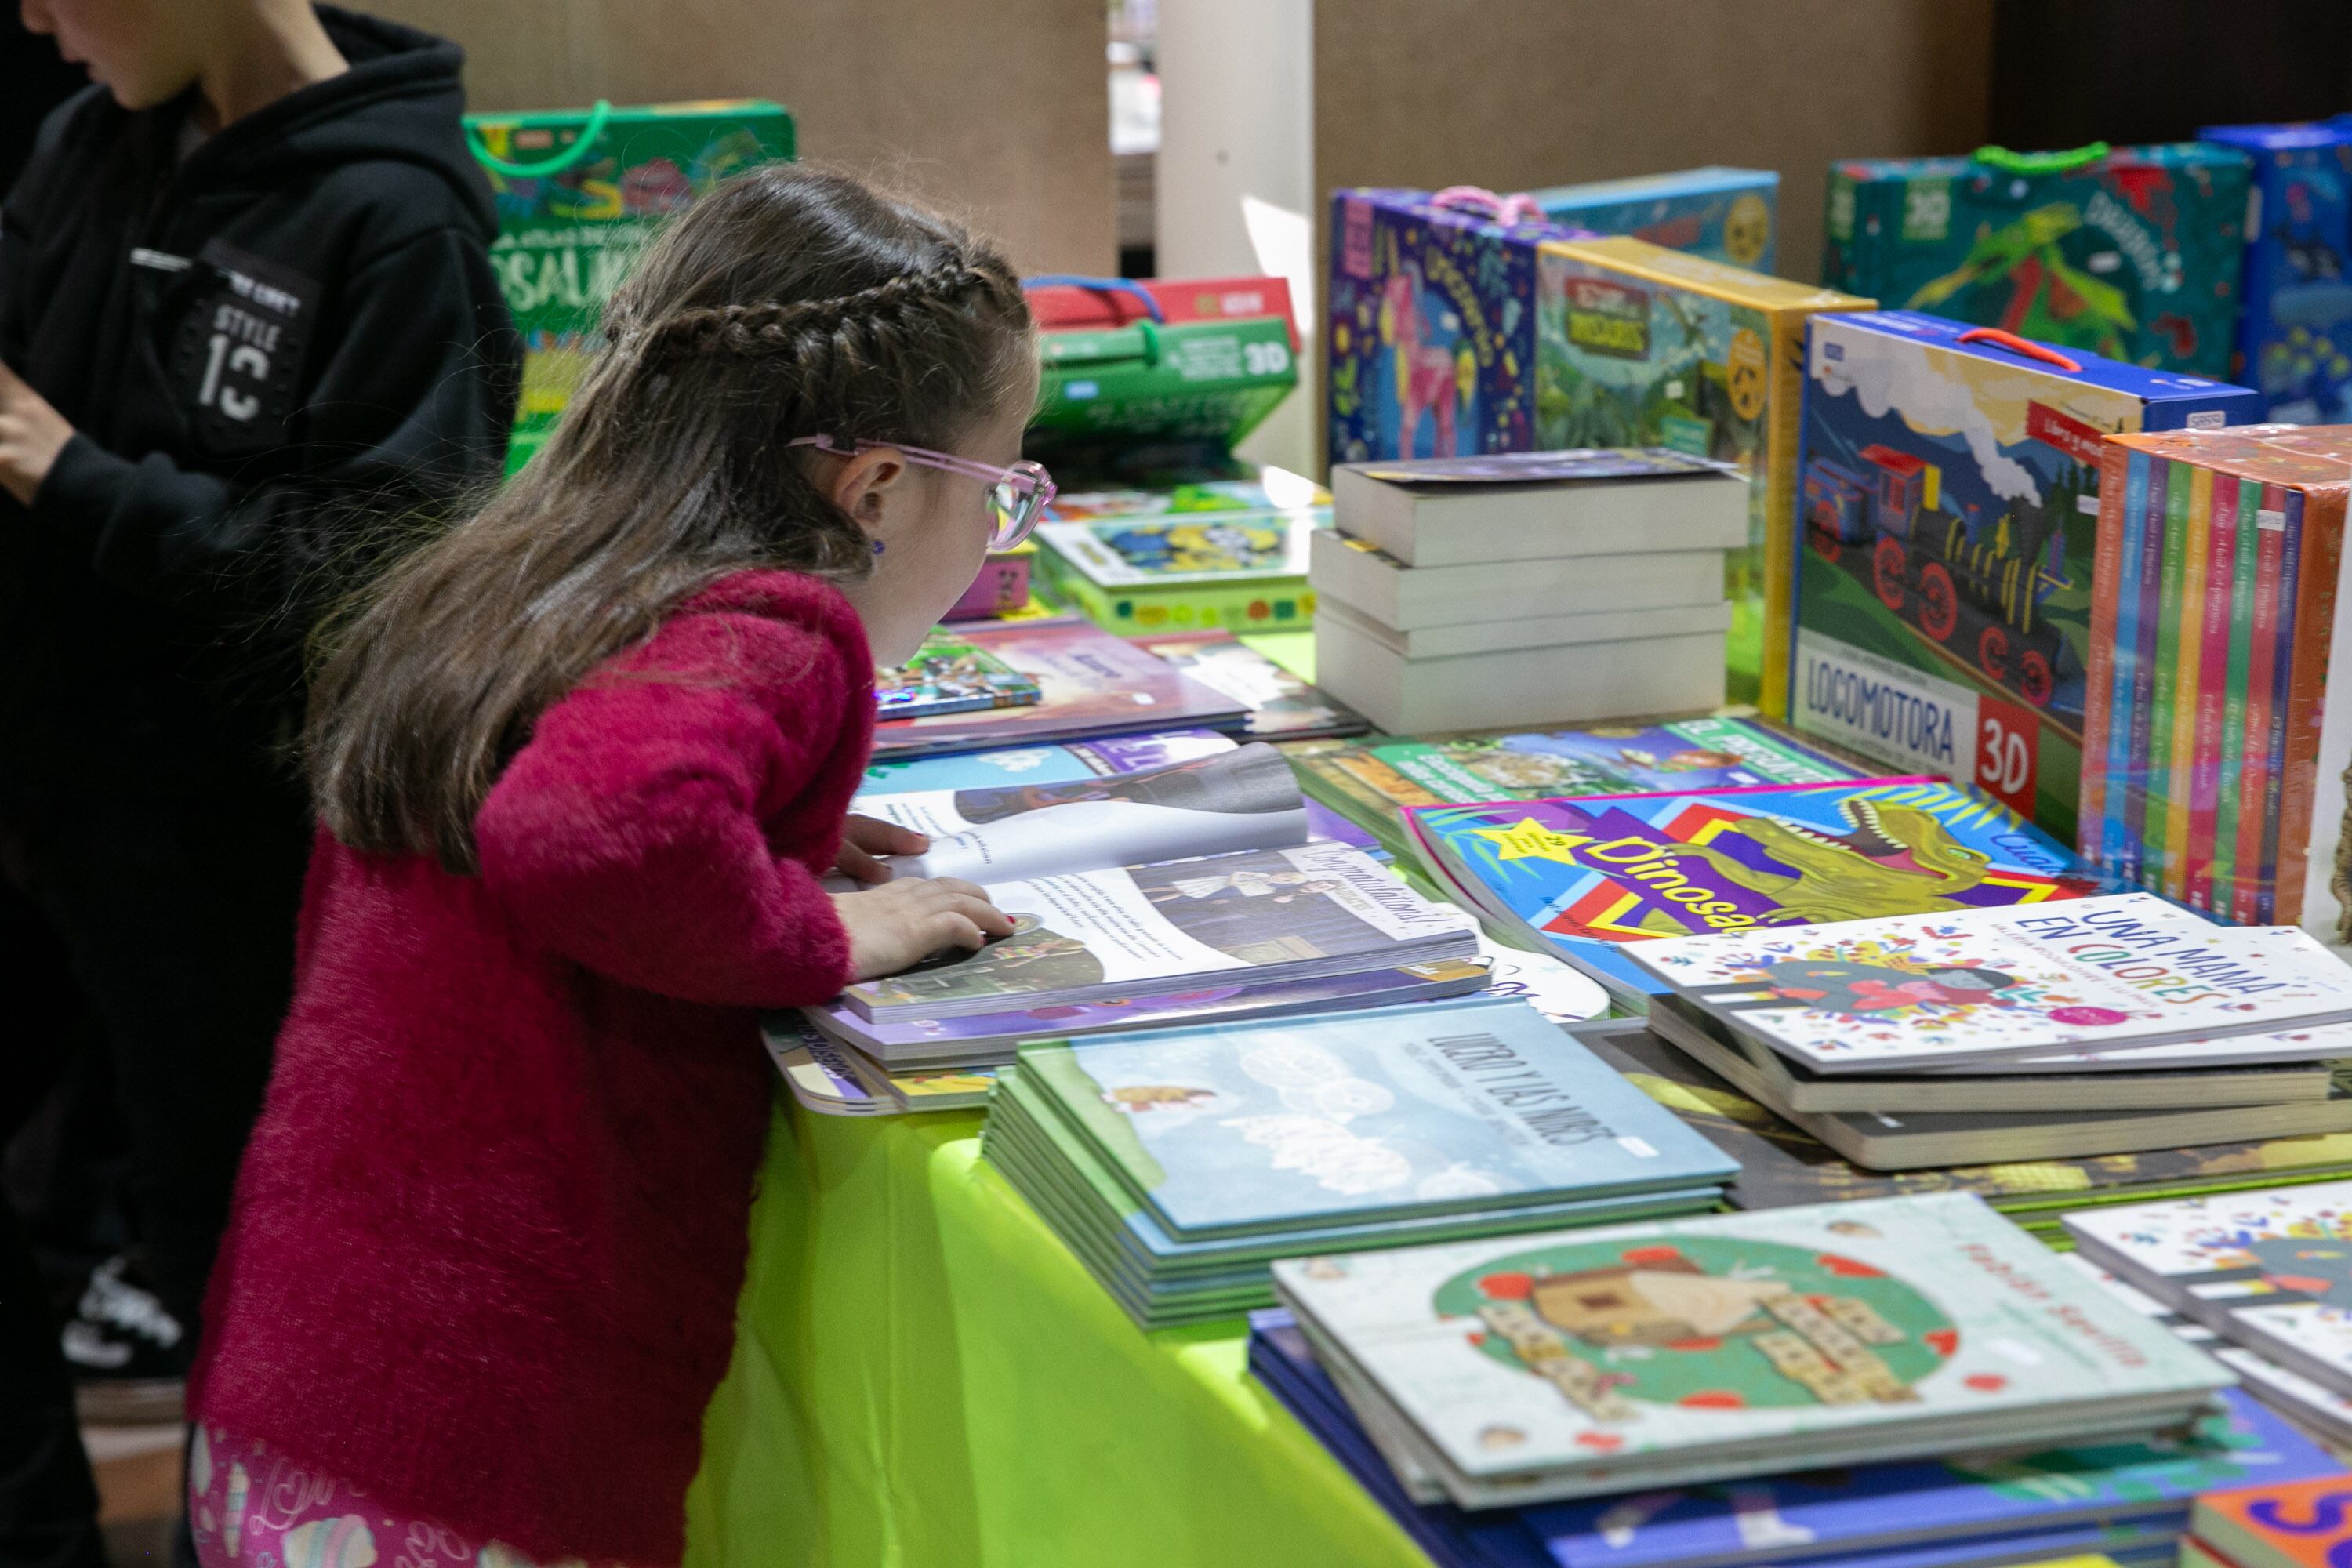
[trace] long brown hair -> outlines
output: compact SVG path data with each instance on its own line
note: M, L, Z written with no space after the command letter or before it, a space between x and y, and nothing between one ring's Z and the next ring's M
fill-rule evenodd
M320 813L340 840L364 850L427 852L454 871L476 868L472 823L483 798L539 715L603 660L648 637L677 603L739 569L775 566L849 581L873 568L866 536L815 485L787 441L814 433L951 449L1024 382L1029 319L1013 269L993 246L946 220L835 174L779 164L735 176L685 211L653 242L606 311L607 340L545 448L468 518L410 552L320 632L306 737L308 772Z

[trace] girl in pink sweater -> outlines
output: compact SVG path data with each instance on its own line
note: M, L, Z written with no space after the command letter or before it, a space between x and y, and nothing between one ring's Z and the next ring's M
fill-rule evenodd
M839 176L780 166L734 178L674 221L611 304L604 352L547 448L468 521L409 552L327 637L308 733L319 832L298 939L298 987L207 1302L205 1344L192 1384L191 1514L204 1563L405 1561L422 1568L566 1559L676 1563L704 1407L729 1361L752 1188L774 1093L752 1012L824 1001L843 986L1011 930L971 884L906 879L837 897L819 884L835 868L874 880L873 855L921 850L919 837L845 814L870 745L875 666L902 662L999 544L1026 530L1052 487L1017 451L1037 383L1028 316L1012 268L988 242Z

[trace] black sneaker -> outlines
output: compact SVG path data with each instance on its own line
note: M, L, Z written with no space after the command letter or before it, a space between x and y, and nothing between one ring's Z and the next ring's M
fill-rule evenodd
M76 1378L78 1414L82 1421L96 1425L128 1425L184 1420L184 1380L190 1352L184 1328L146 1285L142 1270L131 1255L117 1255L94 1268L73 1317L62 1328L62 1351Z

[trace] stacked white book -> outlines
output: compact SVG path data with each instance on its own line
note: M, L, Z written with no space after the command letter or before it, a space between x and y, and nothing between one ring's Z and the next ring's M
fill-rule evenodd
M1725 553L1748 542L1748 486L1734 469L1660 447L1508 454L1341 466L1333 471L1335 527L1313 537L1308 576L1317 595L1317 681L1386 730L1401 733L1570 722L1632 713L1700 710L1722 703L1730 607L1725 597Z

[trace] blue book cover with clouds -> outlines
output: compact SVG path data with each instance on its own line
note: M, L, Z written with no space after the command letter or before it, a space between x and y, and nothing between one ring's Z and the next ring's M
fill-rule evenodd
M1173 1236L1229 1235L1393 1214L1438 1214L1697 1186L1727 1180L1737 1164L1522 1002L1472 998L1360 1014L1131 1035L1022 1049L1024 1078L1042 1090Z

